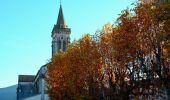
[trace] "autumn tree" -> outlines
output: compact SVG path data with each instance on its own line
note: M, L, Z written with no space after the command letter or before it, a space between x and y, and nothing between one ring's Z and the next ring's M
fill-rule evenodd
M48 64L48 68L47 81L49 89L48 88L51 99L55 98L56 99L62 100L66 99L71 100L71 99L76 100L74 99L78 100L82 98L88 98L93 100L98 98L97 97L99 96L98 92L99 90L98 86L98 82L99 78L98 78L100 70L99 72L98 68L100 67L100 55L98 52L97 46L95 42L87 35L84 35L81 39L73 44L70 44L66 52L60 52L55 55L52 59L52 61Z
M138 4L132 9L127 9L122 11L120 15L115 24L107 24L93 36L85 35L80 39L70 44L66 51L55 54L51 60L48 65L48 72L46 78L47 85L48 89L48 94L52 100L100 100L129 100L132 96L137 100L140 98L145 99L151 98L155 99L159 97L168 99L168 92L170 88L170 48L170 32L169 28L170 22L170 3L169 1L166 3L159 3L155 2L144 4Z

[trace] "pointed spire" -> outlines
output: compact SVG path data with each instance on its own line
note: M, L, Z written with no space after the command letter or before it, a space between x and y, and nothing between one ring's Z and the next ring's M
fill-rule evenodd
M59 14L58 15L57 26L59 26L61 28L67 28L67 26L65 22L62 8L62 5L60 4Z
M65 31L65 33L70 34L71 33L71 29L67 27L69 26L66 25L66 21L65 23L63 12L61 2L60 4L59 13L58 14L58 18L56 23L53 28L52 32L52 36L56 33L60 33L61 31Z

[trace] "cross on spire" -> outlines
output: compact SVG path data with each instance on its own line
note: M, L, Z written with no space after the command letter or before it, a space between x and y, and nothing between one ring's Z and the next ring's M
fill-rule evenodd
M61 0L59 0L60 2L60 7L57 21L57 26L59 27L66 28L67 26L64 19L64 16L61 3Z
M59 0L60 6L61 4L61 0Z

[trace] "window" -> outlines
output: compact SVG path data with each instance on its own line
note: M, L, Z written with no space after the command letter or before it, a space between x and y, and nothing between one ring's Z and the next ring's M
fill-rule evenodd
M57 46L58 44L58 52L61 48L61 40L59 40Z
M66 49L66 41L63 41L63 51L67 50Z

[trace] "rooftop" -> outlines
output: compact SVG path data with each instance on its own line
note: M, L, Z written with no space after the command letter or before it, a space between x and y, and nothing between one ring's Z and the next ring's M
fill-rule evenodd
M18 82L33 82L35 78L35 75L19 75L18 78Z

